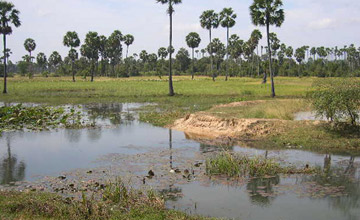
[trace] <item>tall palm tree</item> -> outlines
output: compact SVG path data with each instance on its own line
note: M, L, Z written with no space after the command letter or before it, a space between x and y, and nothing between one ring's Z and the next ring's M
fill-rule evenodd
M65 45L63 46L70 47L69 56L72 62L71 69L72 67L72 72L73 82L75 82L75 76L74 65L76 58L77 60L78 55L77 51L73 48L76 48L80 46L80 40L77 33L74 30L73 32L69 31L70 32L67 32L63 39L63 43Z
M227 29L227 36L226 55L226 82L228 79L228 61L229 53L228 49L229 45L229 29L235 26L236 22L235 20L237 17L232 8L224 8L222 12L220 12L220 16L221 26Z
M219 15L212 10L206 10L208 11L204 11L200 17L200 19L201 27L206 29L209 30L209 34L210 44L212 41L212 29L218 28L219 24L220 24ZM215 75L213 72L213 55L212 51L210 51L209 50L210 55L211 69L213 80L214 82L215 80ZM211 47L209 47L210 50L213 48Z
M129 46L133 44L134 40L134 36L133 36L129 34L127 34L126 36L125 34L123 41L124 39L124 42L127 47L126 54L126 59L128 56L128 52Z
M87 36L86 34L85 42L82 46L81 48L81 52L82 56L86 57L91 63L91 82L95 81L94 80L95 66L98 61L99 57L99 52L100 38L97 32L88 32Z
M159 3L164 4L168 4L168 9L167 11L169 15L170 20L169 41L169 48L173 48L172 43L173 34L172 31L172 24L174 9L174 5L182 3L182 0L156 0L158 4ZM173 49L169 50L169 94L170 96L174 96L175 94L173 86L172 75L172 59Z
M33 77L32 76L32 58L33 60L32 54L32 50L33 52L36 48L36 44L34 40L30 38L29 38L25 40L24 44L25 50L29 52L29 66L30 64L29 68L30 68L29 74L29 78Z
M45 54L41 52L41 53L38 54L36 59L37 61L38 66L40 67L42 72L43 72L47 63L47 58Z
M15 7L12 3L4 1L0 1L0 34L4 35L3 36L4 54L3 60L4 58L4 86L3 93L6 94L7 92L7 61L6 50L7 52L6 43L6 35L8 35L12 34L12 29L11 25L13 25L18 28L21 24L19 17L20 12L16 9L13 7Z
M194 32L192 32L187 35L186 40L187 45L192 49L192 79L194 79L194 49L198 47L201 41L201 39L198 33Z
M269 68L271 79L271 87L272 97L275 97L274 74L272 70L272 60L270 40L269 38L270 32L270 25L274 25L280 27L284 21L285 17L284 10L281 8L283 4L281 0L254 0L253 4L250 7L250 13L253 24L257 26L266 26L267 36L267 40L269 56Z

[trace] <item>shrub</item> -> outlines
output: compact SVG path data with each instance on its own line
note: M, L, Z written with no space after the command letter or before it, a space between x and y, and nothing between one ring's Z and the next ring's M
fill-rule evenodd
M346 79L338 79L324 80L324 79L315 82L313 86L314 90L308 94L311 101L316 112L317 116L322 116L335 123L337 123L344 120L354 125L359 118L360 96L360 82L356 80Z

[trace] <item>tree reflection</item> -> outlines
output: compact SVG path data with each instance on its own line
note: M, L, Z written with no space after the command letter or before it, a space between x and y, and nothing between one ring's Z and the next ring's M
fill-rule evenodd
M78 129L65 129L65 138L71 143L78 143L80 140L82 132L82 130Z
M2 185L24 180L25 176L25 172L26 166L24 162L22 161L18 162L16 155L12 155L11 150L10 136L6 138L7 142L7 155L5 155L1 163L0 174L0 184Z
M232 146L217 146L205 144L200 143L200 151L203 153L208 153L213 152L226 150L227 151L233 151L234 147Z
M281 177L278 176L271 178L255 178L250 180L246 187L249 193L250 198L252 203L256 205L263 206L267 206L271 205L271 202L276 198L272 196L274 192L273 187L274 185L278 185L280 182L280 178Z

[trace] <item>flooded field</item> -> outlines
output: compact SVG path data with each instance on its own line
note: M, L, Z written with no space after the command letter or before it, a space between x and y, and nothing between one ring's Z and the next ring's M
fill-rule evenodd
M167 207L185 211L189 213L215 217L250 220L261 219L271 220L286 219L298 219L351 220L360 219L360 158L349 155L318 154L297 149L275 150L260 150L237 146L218 147L190 140L185 133L153 126L138 121L135 109L142 105L136 104L114 104L110 105L98 104L78 107L87 116L87 120L96 122L97 127L82 129L61 129L37 132L20 131L3 133L0 139L0 189L32 190L57 192L67 196L77 196L83 188L95 190L108 181L113 181L119 177L132 184L134 188L151 187L162 193L167 200ZM210 177L205 174L205 161L208 156L224 149L253 156L260 155L275 159L283 164L299 167L311 166L318 167L324 172L311 175L285 175L261 178L252 178L231 180L226 178Z

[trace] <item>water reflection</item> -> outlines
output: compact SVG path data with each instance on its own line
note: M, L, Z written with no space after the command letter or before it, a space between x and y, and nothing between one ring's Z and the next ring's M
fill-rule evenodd
M280 178L281 177L278 176L271 178L255 178L250 180L246 187L248 191L251 203L255 205L262 206L270 206L272 201L275 200L273 187L276 185L280 184Z
M6 138L6 142L7 152L5 156L4 154L2 161L1 160L0 175L0 185L8 184L24 180L25 176L25 172L26 166L24 162L22 161L18 162L16 155L12 154L11 149L11 140L9 134Z

